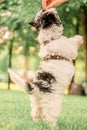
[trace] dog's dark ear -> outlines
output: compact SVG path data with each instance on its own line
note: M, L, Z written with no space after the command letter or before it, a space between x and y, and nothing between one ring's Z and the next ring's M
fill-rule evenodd
M41 21L43 29L44 28L46 28L52 25L53 24L57 24L58 19L57 19L53 13L45 13L42 18Z

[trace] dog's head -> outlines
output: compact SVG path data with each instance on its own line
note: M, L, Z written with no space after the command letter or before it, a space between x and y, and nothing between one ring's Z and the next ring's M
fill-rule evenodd
M55 26L61 27L62 26L59 16L57 15L57 11L53 8L52 8L48 10L42 10L39 12L37 14L35 18L32 22L29 22L29 24L33 26L39 31L41 30L39 29L46 29L52 26L53 25L57 25Z

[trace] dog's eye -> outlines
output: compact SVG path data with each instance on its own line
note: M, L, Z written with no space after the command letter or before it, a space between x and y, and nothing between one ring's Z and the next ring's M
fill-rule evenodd
M39 23L40 23L40 18L36 21Z
M34 20L34 26L37 30L38 31L40 30L38 29L42 26L41 25L40 19L36 19L38 20Z

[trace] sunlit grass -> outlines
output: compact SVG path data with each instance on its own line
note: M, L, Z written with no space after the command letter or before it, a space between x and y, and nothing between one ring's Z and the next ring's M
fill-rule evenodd
M39 122L33 122L33 121L30 114L31 109L30 107L29 96L25 93L21 91L3 90L0 89L0 130L51 130L51 129L46 123L41 121ZM87 130L87 97L75 96L71 96L67 95L66 97L65 95L63 102L63 106L61 116L60 116L56 127L55 130Z
M10 90L20 91L24 91L23 90L19 88L19 87L12 83L10 85ZM0 83L0 89L8 89L8 84L6 83Z

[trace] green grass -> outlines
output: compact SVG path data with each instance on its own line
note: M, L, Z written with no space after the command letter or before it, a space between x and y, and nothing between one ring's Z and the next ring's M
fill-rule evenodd
M0 130L50 130L50 127L45 123L41 121L39 122L33 122L33 121L30 114L30 109L29 96L25 93L21 91L15 91L9 90L11 91L5 90L1 90L0 88ZM64 98L63 102L63 106L61 115L58 121L58 123L55 129L56 130L87 130L87 97L75 96L70 96L66 95ZM59 129L58 127L59 124Z
M10 86L10 90L20 91L18 90L23 91L23 90L19 88L21 87L16 86L16 85L11 83ZM0 81L0 89L8 89L8 84L6 83L1 83Z

